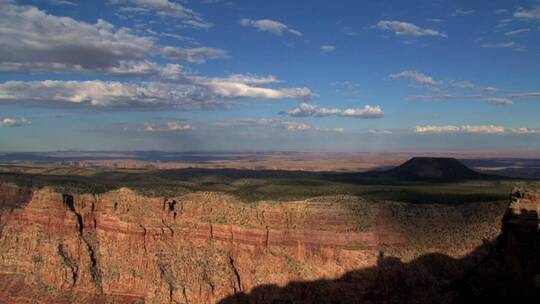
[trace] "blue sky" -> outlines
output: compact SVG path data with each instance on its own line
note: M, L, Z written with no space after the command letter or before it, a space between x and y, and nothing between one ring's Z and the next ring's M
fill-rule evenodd
M80 1L70 0L18 1L0 0L0 151L103 150L211 150L422 151L539 151L540 145L540 1L318 1L134 0Z

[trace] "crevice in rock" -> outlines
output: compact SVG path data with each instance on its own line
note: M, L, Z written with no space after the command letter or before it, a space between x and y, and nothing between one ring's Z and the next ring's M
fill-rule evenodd
M63 194L63 202L66 207L75 215L78 223L78 228L79 234L82 238L83 230L83 220L81 215L75 210L74 203L74 199L72 195L67 194Z
M182 289L182 293L186 304L190 304L189 303L187 295L185 286L183 286Z
M169 211L174 211L175 209L176 204L177 204L176 200L172 200L171 202L168 202L168 205Z
M267 225L266 227L266 232L265 243L265 247L268 248L269 244L269 229Z
M174 288L173 290L172 284L169 283L169 303L174 303L173 300L173 296Z
M69 256L65 250L63 244L61 243L57 246L58 253L62 259L64 264L70 268L72 276L72 283L71 288L73 288L77 282L78 278L78 272L79 268L77 263L72 259Z
M87 249L89 255L90 261L90 269L92 280L97 289L102 292L101 273L97 265L97 260L94 248L92 246L84 235L83 230L84 228L82 215L76 211L74 203L74 199L72 195L67 194L63 194L63 202L66 207L75 215L78 223L78 230L79 236L85 245Z
M235 276L236 280L236 281L238 285L239 290L237 291L243 291L240 275L234 263L234 258L233 260L232 256L229 256L229 262ZM236 290L235 292L237 292Z

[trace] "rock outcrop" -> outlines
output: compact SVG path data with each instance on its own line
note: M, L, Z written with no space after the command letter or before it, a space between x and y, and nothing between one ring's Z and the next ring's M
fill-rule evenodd
M381 257L390 256L407 263L431 252L438 252L453 260L463 258L485 241L494 239L500 233L500 220L506 208L502 203L481 203L468 206L416 205L387 202L374 202L348 196L322 197L304 201L243 203L229 195L206 192L193 193L173 198L147 198L125 188L99 195L58 193L50 188L30 189L5 184L0 186L0 303L217 303L225 299L244 301L234 295L247 294L261 285L286 286L291 282L339 279L352 271L377 267L381 262ZM486 255L488 251L478 251L467 263L452 265L450 275L461 276L479 259ZM328 287L338 289L351 283L350 279L343 284Z

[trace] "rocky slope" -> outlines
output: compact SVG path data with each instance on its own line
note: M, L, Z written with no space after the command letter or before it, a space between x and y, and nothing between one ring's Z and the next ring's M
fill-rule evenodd
M58 193L49 188L23 188L10 184L1 184L0 189L0 303L199 303L238 302L271 303L280 299L264 293L256 297L247 296L265 286L286 286L291 282L325 280L339 282L324 285L336 292L354 281L355 294L371 284L373 276L362 274L358 280L345 279L351 272L380 266L382 257L391 257L402 263L413 263L422 256L436 251L451 260L461 259L459 263L448 262L447 274L452 277L461 277L488 254L490 250L474 250L499 236L501 219L506 209L507 203L482 203L458 206L434 205L414 205L391 202L374 202L347 196L314 198L306 201L243 203L229 195L207 192L192 193L173 198L155 198L143 197L125 188L99 195L75 195ZM298 297L289 303L317 301L307 297L310 293L307 287L287 294ZM407 275L412 279L420 274L426 280L433 277L425 267ZM540 199L533 198L530 208L538 207Z

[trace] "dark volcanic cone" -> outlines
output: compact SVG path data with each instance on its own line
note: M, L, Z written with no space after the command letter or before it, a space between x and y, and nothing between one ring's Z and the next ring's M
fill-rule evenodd
M383 175L394 179L403 180L443 180L445 181L484 178L487 176L472 170L463 164L458 160L454 158L422 157L414 157L403 164L387 171L383 173Z

